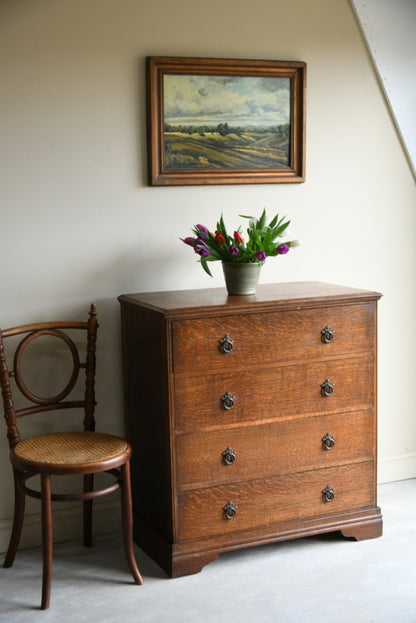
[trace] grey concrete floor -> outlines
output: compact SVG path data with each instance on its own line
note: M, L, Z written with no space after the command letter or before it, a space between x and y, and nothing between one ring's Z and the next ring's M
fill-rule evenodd
M384 534L381 538L358 542L347 540L337 535L325 535L227 553L195 575L169 580L162 570L137 547L136 554L144 580L143 587L132 584L124 559L121 534L98 537L92 549L85 549L79 541L55 545L51 605L46 612L39 611L41 576L41 552L39 548L19 551L11 569L0 569L0 621L15 623L37 622L142 623L222 623L373 623L416 623L416 479L380 485L378 499L384 518Z

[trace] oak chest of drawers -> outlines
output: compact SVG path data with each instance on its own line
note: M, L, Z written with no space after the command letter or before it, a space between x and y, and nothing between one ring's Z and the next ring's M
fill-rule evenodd
M119 299L121 305L127 435L133 447L132 478L135 541L173 577L193 573L225 551L335 530L358 540L381 536L382 518L376 499L376 338L378 293L314 282L260 285L255 296L227 296L225 289L215 289L122 295Z

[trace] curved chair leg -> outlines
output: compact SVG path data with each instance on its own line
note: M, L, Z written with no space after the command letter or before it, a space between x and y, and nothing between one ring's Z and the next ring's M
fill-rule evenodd
M129 462L121 466L121 485L122 526L125 552L129 567L136 584L141 585L143 584L143 580L137 565L134 553L133 544L133 524L132 505L131 492L130 469L130 465Z
M83 502L83 526L84 542L84 546L88 547L92 545L92 504L93 502L92 499ZM84 492L89 492L93 490L94 482L94 474L85 474L84 477Z
M43 557L43 567L42 596L41 609L45 610L49 607L51 587L52 569L53 535L52 516L51 493L51 487L50 476L47 474L41 474L41 498L42 520L42 535Z
M18 472L14 469L14 484L15 492L14 515L12 531L7 552L3 566L6 568L12 566L17 550L19 543L23 525L25 505L25 493L19 488L18 483L19 477Z

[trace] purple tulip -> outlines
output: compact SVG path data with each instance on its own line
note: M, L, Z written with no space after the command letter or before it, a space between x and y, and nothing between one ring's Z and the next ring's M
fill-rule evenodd
M232 245L231 244L228 248L228 252L229 251L231 255L235 256L239 253L239 249L236 247Z
M262 262L266 260L266 252L262 251L257 251L255 254L257 258L260 262Z
M208 235L209 231L207 227L201 224L198 224L195 226L197 230L203 234L204 234Z
M190 246L194 247L196 243L196 239L192 237L187 237L182 241L186 244Z
M210 255L210 251L209 250L206 246L198 244L194 246L195 253L196 253L200 255L202 257L207 257Z
M276 249L277 253L280 254L286 254L289 250L289 245L285 244L280 244Z

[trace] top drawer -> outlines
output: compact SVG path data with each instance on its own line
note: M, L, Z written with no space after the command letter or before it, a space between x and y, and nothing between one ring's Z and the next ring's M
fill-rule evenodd
M185 373L210 370L211 372L261 364L274 363L340 356L372 350L375 336L375 302L361 304L235 315L181 320L173 322L173 364L175 373Z

